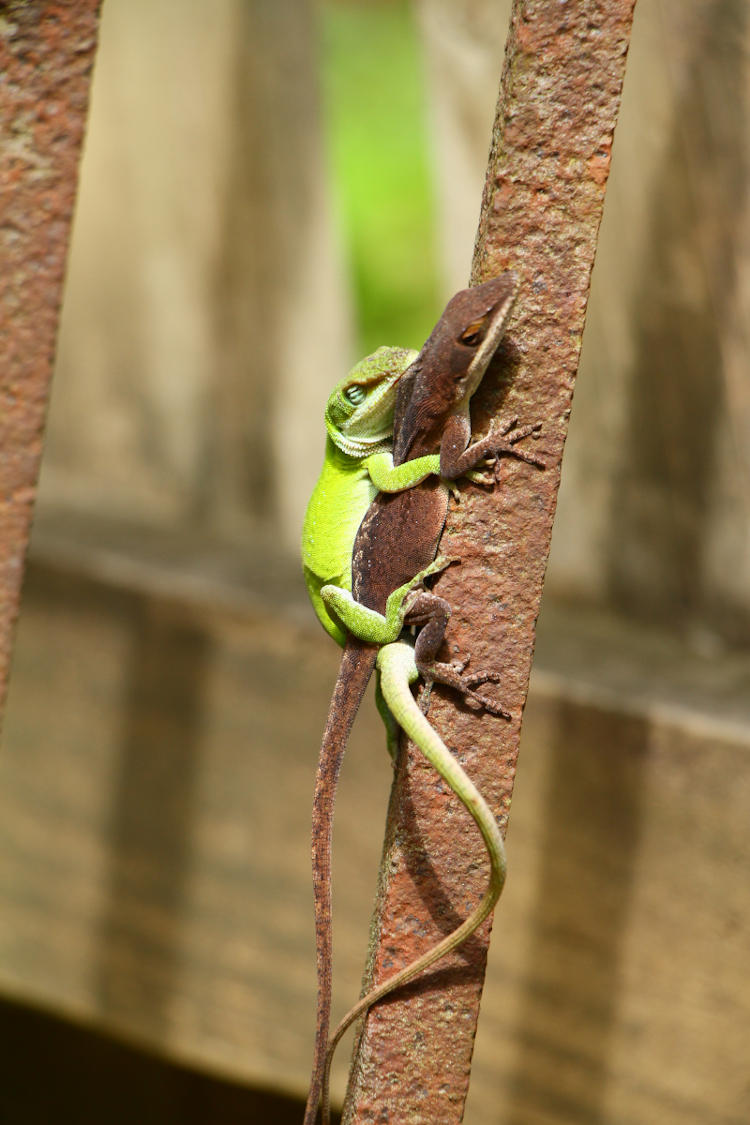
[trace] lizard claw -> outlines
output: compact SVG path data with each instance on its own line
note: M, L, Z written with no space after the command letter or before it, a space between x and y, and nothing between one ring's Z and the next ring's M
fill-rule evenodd
M500 424L496 431L501 436L505 436L511 432L518 424L519 420L518 416L513 416ZM494 423L490 430L491 434L495 428Z
M511 719L511 713L488 697L472 691L466 693L465 700L468 706L476 710L483 710L497 717L507 720Z
M480 472L473 470L471 470L464 475L476 484L490 487L496 483L496 478L493 472ZM493 460L493 466L495 463L493 458Z
M505 441L499 442L495 447L497 458L495 469L497 473L501 454L506 454L542 470L546 468L546 462L530 453L516 448L517 444L527 438L538 439L542 430L542 423L539 422L519 427L517 416L501 425L497 431L497 436L505 439Z
M503 677L498 673L477 673L462 678L467 690L466 696L468 704L470 700L475 702L478 710L480 707L489 713L507 720L511 719L511 714L489 697L472 690L477 686L487 683L500 683Z
M431 680L425 682L424 689L421 694L419 700L419 706L423 715L427 716L429 709L434 682Z
M454 689L462 695L467 706L473 710L484 710L493 715L509 720L512 716L507 710L482 693L477 692L474 688L485 683L499 683L503 677L498 673L477 673L467 676L462 675L468 663L468 659L463 662L448 663L436 662L428 667L420 669L426 687L420 699L420 708L426 716L429 705L430 694L434 683L441 683Z

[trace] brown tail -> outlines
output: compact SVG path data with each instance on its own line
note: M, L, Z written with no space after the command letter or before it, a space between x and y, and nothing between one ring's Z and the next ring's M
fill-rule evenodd
M323 736L313 797L312 858L318 988L315 1043L310 1088L304 1116L304 1125L315 1125L319 1106L329 1033L332 985L331 959L332 955L331 854L334 802L338 778L350 731L374 667L378 648L349 638L345 646Z

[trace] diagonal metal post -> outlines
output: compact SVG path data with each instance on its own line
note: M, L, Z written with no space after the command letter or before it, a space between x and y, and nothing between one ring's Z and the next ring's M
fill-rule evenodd
M98 25L99 0L8 0L0 5L0 713L6 688L13 628L16 616L43 442L44 423L55 348L65 266Z
M452 510L440 552L463 561L442 576L438 591L455 607L448 638L449 657L471 653L472 668L502 670L501 698L513 715L511 723L462 709L446 697L434 699L429 716L505 825L509 810L543 580L547 559L565 438L625 68L635 0L514 0L472 274L480 282L512 266L521 278L521 293L494 378L474 418L474 432L484 432L491 414L518 415L523 422L542 421L544 431L534 450L547 461L546 472L509 461L503 464L499 485L490 493L467 489L460 505ZM370 1012L356 1051L343 1122L409 1121L449 1125L462 1120L491 926L486 925L473 939L429 974ZM479 900L488 878L485 851L471 820L412 746L397 769L388 818L367 984L389 976L453 929Z

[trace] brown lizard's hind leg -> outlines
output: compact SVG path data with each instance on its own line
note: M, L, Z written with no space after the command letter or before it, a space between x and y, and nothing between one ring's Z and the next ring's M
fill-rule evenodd
M494 715L509 719L509 712L485 695L476 691L476 687L484 683L499 683L502 677L497 673L474 673L468 676L462 674L468 662L460 663L447 663L436 660L437 653L443 641L451 611L449 602L430 592L421 592L414 599L406 617L406 624L421 627L415 643L415 662L426 687L420 700L421 709L426 715L433 683L440 683L450 687L460 693L468 705L474 709L483 709Z

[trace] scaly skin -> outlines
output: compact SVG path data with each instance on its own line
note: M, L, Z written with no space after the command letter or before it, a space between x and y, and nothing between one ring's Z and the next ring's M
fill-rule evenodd
M351 590L351 564L354 539L367 509L379 491L394 492L415 486L439 468L439 457L435 455L424 457L394 469L392 457L393 415L398 381L418 355L414 350L392 347L382 347L356 365L345 379L335 387L328 400L325 413L327 435L324 462L305 514L302 537L302 562L309 596L316 614L328 633L343 647L348 631L362 637L369 631L365 619L346 630L321 597L321 588L329 584L347 591ZM375 622L373 642L381 635Z
M415 646L415 663L427 682L445 682L463 692L469 703L503 715L504 711L474 691L474 685L497 676L462 677L458 668L435 661L450 610L444 601L428 593L406 597L422 576L446 565L435 557L449 498L448 482L467 475L491 484L494 477L478 470L506 454L539 466L538 460L516 448L516 443L538 431L536 426L516 428L514 420L474 444L470 444L469 403L497 347L515 297L516 279L511 273L484 284L455 294L419 355L398 382L394 420L394 461L397 468L439 454L439 479L423 474L423 481L387 497L380 492L367 511L354 540L350 562L352 583L324 583L316 590L338 628L349 631L321 748L313 805L313 865L319 986L315 1052L304 1125L315 1125L323 1083L330 1012L331 968L330 848L335 785L349 732L377 656L377 646L396 642L403 618L422 627ZM363 614L369 633L361 637Z

